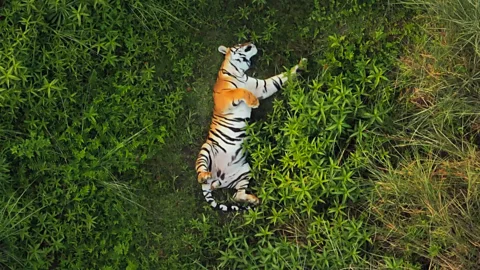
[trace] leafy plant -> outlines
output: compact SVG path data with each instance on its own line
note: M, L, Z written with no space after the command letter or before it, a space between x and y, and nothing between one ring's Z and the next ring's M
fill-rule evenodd
M305 1L204 1L100 1L0 1L0 194L0 266L14 269L210 269L256 268L331 269L368 267L381 269L474 268L478 256L477 195L479 126L478 122L478 4L470 0L440 1L419 0L397 1L357 0ZM192 169L198 148L203 142L211 116L211 88L223 56L214 48L251 40L262 50L251 75L265 78L295 64L302 57L309 57L309 72L253 112L248 147L256 186L252 187L264 202L258 209L239 215L220 215L204 204Z
M0 240L2 255L0 265L14 269L51 269L58 268L81 269L102 269L133 268L155 262L155 251L145 244L150 234L145 231L145 211L138 203L133 189L144 186L151 180L147 171L138 165L159 151L175 122L184 92L178 89L186 84L156 76L166 68L155 64L160 55L168 56L177 68L168 72L183 79L193 76L187 67L192 57L163 53L164 44L182 34L171 30L169 35L150 30L163 23L163 29L172 29L171 16L163 19L166 9L145 7L137 1L89 1L85 2L57 1L11 1L2 6L0 24L0 115L0 143L2 163L0 173L2 196L5 200L0 201L2 234ZM133 9L141 16L130 16Z
M340 36L334 34L328 37L328 43L322 56L316 56L318 66L322 67L317 76L307 81L291 82L282 92L283 99L274 101L272 111L265 122L251 124L247 130L250 137L246 148L251 155L252 175L257 181L256 193L262 201L262 206L245 214L245 221L231 228L229 233L235 236L229 238L222 252L220 267L244 268L249 267L261 268L270 267L281 269L328 268L336 269L366 265L368 260L365 251L372 242L372 233L367 225L367 217L360 211L366 202L363 198L369 182L360 180L367 168L370 149L386 141L376 134L388 128L386 119L395 94L390 89L387 68L394 65L394 57L399 51L400 41L386 44L376 35L369 35L366 28L362 28L363 33L354 28ZM377 17L369 5L362 5L357 12L363 12L363 26L372 22L367 17ZM341 18L347 20L357 14L353 9L351 13L345 14ZM384 35L396 34L393 30Z

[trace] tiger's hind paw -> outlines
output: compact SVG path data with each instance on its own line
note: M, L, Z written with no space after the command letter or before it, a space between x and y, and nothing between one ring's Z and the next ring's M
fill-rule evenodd
M252 204L255 205L255 206L260 204L260 199L256 196L252 194L248 194L247 201Z
M221 184L219 180L214 180L211 184L210 188L212 191L216 189L221 186Z
M233 197L235 201L240 202L246 202L251 204L256 205L260 204L260 201L258 197L252 194L248 194L244 192L246 191L241 190L243 191L237 191L237 193Z
M212 175L211 172L202 172L198 174L197 179L198 183L203 184L205 184L208 180L212 179Z

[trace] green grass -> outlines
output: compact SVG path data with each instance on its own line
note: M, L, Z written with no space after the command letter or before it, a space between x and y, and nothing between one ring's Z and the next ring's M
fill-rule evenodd
M417 20L423 31L411 41L407 54L401 57L397 82L401 95L396 107L395 132L390 135L392 158L384 161L375 160L370 171L375 182L369 209L375 225L378 253L386 252L398 258L434 269L476 269L480 252L478 247L479 241L478 211L480 204L478 193L479 184L478 155L480 108L478 76L478 39L479 5L474 1L403 1L406 5L419 11ZM384 265L391 262L386 259Z
M480 107L479 76L479 4L472 0L435 1L431 0L382 1L370 0L292 1L190 1L20 1L0 2L0 68L0 247L0 266L12 269L424 269L476 269L480 259L479 180ZM308 72L254 110L247 147L254 177L251 187L263 204L251 212L223 214L212 210L203 197L195 179L194 162L208 131L212 109L212 87L224 56L217 52L218 45L230 45L249 39L261 49L251 75L262 78L274 75L296 64L301 57L309 58Z

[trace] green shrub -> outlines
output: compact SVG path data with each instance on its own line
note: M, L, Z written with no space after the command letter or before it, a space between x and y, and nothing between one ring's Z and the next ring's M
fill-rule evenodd
M150 233L144 229L145 212L136 202L135 188L143 187L151 178L138 165L158 152L176 119L184 91L185 82L174 78L189 79L192 75L191 66L196 49L182 31L190 31L189 26L174 20L174 15L165 16L165 10L152 1L133 1L8 1L0 10L0 160L0 189L4 199L0 200L0 246L1 254L0 265L13 269L134 269L141 265L145 267L159 259L154 250L150 252ZM171 8L174 4L165 2L164 7ZM186 8L181 6L175 9L180 12ZM179 41L171 47L173 40Z
M388 159L388 152L370 153L371 149L387 140L377 135L392 125L386 121L395 93L390 85L389 74L400 51L400 43L405 33L395 27L395 17L376 22L377 27L373 27L371 18L378 18L379 10L375 10L370 5L357 5L342 16L340 22L347 21L356 16L356 24L342 34L331 34L322 52L316 47L312 48L315 67L320 67L320 72L310 68L310 80L291 83L281 91L282 99L274 100L272 111L265 122L257 122L250 125L248 131L250 137L246 147L251 156L253 176L257 184L254 190L262 201L261 206L245 215L243 224L232 226L224 247L221 252L220 267L241 268L308 269L312 268L331 269L366 265L366 251L372 241L366 215L362 213L369 182L359 180L367 168L369 155ZM328 10L318 6L314 13Z

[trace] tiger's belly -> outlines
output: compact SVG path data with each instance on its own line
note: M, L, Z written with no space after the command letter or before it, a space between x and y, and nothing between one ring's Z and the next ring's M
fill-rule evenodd
M220 184L219 188L232 188L239 179L243 179L250 171L250 167L246 159L246 154L242 148L242 145L245 139L245 131L241 132L241 138L237 130L244 130L246 126L246 122L240 121L241 122L230 123L230 128L223 128L219 130L223 133L223 138L226 142L221 143L223 149L218 148L214 156L211 170L213 181L218 180ZM233 113L229 114L227 118L234 119L249 119L251 115L251 109L244 103L240 103L235 109Z
M238 147L229 149L225 152L219 153L215 156L214 161L212 164L212 171L213 180L217 180L220 181L220 188L230 188L234 187L231 184L240 177L243 177L250 172L250 167L246 160L246 155L239 144Z

